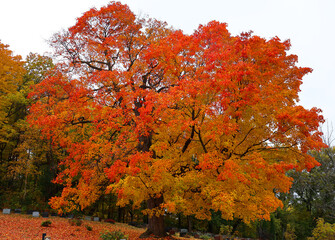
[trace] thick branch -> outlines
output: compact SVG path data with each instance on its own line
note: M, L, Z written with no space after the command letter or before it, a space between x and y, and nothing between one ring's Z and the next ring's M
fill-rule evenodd
M197 134L199 138L199 140L203 149L205 153L209 153L208 152L206 148L206 144L207 145L209 141L205 144L203 141L203 139L202 139L200 130L200 128L198 132L197 130Z
M187 139L182 149L182 153L186 153L185 152L190 144L194 136L195 130L195 126L192 126L191 134L190 138Z

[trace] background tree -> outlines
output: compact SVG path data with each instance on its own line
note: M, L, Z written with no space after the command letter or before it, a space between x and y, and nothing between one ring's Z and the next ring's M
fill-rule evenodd
M319 219L318 219L316 228L313 231L313 236L307 239L309 240L313 240L330 239L334 239L335 237L335 224L333 224L325 223L323 219L321 218Z
M46 206L44 196L48 199L56 193L44 194L53 188L50 188L51 181L55 176L50 175L46 183L40 181L49 174L41 174L42 169L46 158L47 149L42 145L47 145L40 137L37 127L30 127L26 122L26 118L31 101L27 97L33 85L41 82L45 75L53 66L51 58L30 53L27 57L25 62L21 61L17 56L18 64L21 68L12 68L13 74L21 77L15 81L15 87L11 92L6 94L7 112L6 125L2 129L10 130L10 134L3 138L7 141L6 148L6 154L2 160L4 168L2 185L2 190L7 192L3 197L3 202L15 208L24 208L30 205L34 202ZM9 71L4 74L4 79L10 79L11 75ZM58 163L54 163L54 170ZM11 63L7 59L7 64Z
M9 46L0 42L0 187L0 195L3 199L3 194L10 189L14 182L12 177L7 174L10 162L14 161L12 153L14 149L17 145L19 133L20 120L22 115L21 106L24 101L22 94L22 86L24 70L22 61L20 56L14 56L12 51L8 49Z
M24 72L23 63L20 56L14 56L12 52L7 48L10 46L4 44L0 42L0 152L1 162L8 157L8 153L13 147L10 140L12 139L16 132L14 128L13 123L17 121L17 118L15 110L15 107L18 101L20 100L16 99L21 97L19 92Z
M297 236L303 239L311 235L312 231L316 224L315 220L321 218L330 223L335 223L335 213L334 204L335 199L334 186L335 177L334 172L335 167L334 162L334 157L335 151L334 147L330 145L328 148L325 148L320 151L313 151L310 153L321 165L310 170L310 172L304 171L300 172L296 171L290 171L288 175L294 179L290 193L287 197L287 204L289 205L291 210L288 219L295 228L296 230ZM331 142L327 141L326 142L331 144Z
M281 224L277 228L278 234L277 238L279 239L283 237L283 233L290 232L293 228L298 239L306 239L313 234L311 233L317 224L317 219L324 219L323 221L330 223L334 223L334 208L333 210L334 200L333 186L334 178L334 165L333 160L334 156L333 137L333 129L327 123L328 129L324 130L323 141L329 146L318 151L314 151L308 152L321 164L309 171L301 171L291 170L286 174L293 178L293 184L290 192L285 194L281 193L279 197L283 202L285 206L281 209L278 209L271 217L271 221L275 220ZM265 222L259 225L261 232L275 239L273 235L274 230L267 226L271 224Z
M23 77L23 86L24 90L23 95L25 102L21 109L26 113L22 117L22 123L20 129L20 134L18 146L13 153L16 157L16 161L11 164L11 174L21 180L18 182L22 182L18 190L22 195L21 200L26 207L37 202L47 208L46 200L50 198L56 193L55 186L50 182L56 177L57 163L57 159L55 151L51 144L51 140L44 138L40 134L39 129L35 126L31 126L26 122L26 118L29 108L32 103L31 99L28 99L28 95L31 91L33 86L41 82L47 74L54 66L51 58L46 56L30 53L27 57L24 66L26 73Z
M130 203L136 208L146 201L149 218L149 227L146 234L165 235L163 214L167 211L174 213L182 212L187 216L195 215L198 219L210 219L211 210L219 211L224 219L238 218L246 222L257 219L270 219L270 213L283 205L275 194L288 191L293 180L284 174L290 169L310 169L318 164L307 151L324 147L318 127L323 120L319 109L307 110L297 104L302 77L312 69L296 67L297 56L287 55L291 43L275 38L268 40L246 33L232 37L224 24L214 21L200 27L191 35L185 35L180 31L167 29L163 23L153 20L137 19L127 6L115 1L99 10L91 9L78 19L76 24L68 30L55 35L52 41L55 51L63 60L47 78L39 84L31 96L37 101L31 108L30 121L41 129L42 133L55 144L66 150L66 157L60 162L61 170L56 181L64 185L62 195L51 199L52 206L61 211L69 211L90 206L109 190L117 194L120 207Z

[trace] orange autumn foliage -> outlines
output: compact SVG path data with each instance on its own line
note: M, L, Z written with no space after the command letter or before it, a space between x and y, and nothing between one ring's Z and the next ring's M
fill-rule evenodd
M247 33L233 36L228 32L226 24L213 21L198 28L192 35L185 35L180 31L166 28L165 24L155 20L137 19L126 5L113 2L100 10L92 9L76 20L76 25L56 35L53 40L55 51L63 60L47 78L37 86L31 97L38 101L31 107L30 122L40 127L42 133L67 152L67 157L60 162L61 172L55 181L64 185L63 195L51 199L51 205L62 212L89 206L107 191L112 191L118 195L118 204L125 205L131 201L135 207L148 200L154 204L145 211L152 218L161 216L165 211L180 212L202 219L210 218L210 210L220 211L225 219L240 218L247 222L256 219L269 219L270 214L283 204L276 197L276 192L287 192L293 180L284 174L290 169L310 169L319 164L307 152L324 147L317 127L324 121L318 108L308 110L298 105L298 94L302 79L311 69L296 66L297 56L287 54L291 44L276 37L269 40Z

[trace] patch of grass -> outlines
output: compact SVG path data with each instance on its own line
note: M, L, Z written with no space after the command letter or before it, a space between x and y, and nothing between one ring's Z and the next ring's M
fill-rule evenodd
M41 224L42 227L50 227L52 223L50 220L46 220L48 221L43 221Z
M69 219L69 224L72 226L81 226L83 221L80 219Z
M119 231L112 231L114 232L106 231L100 235L100 239L105 240L115 240L128 239L128 236L123 233L124 232L117 230Z

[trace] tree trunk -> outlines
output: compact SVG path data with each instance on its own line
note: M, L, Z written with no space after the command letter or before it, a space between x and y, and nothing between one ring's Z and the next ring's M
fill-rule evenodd
M124 209L119 206L118 209L118 220L116 221L121 222L122 220L122 210Z
M182 218L181 213L178 213L178 229L181 229L182 228L181 224L182 226L181 221L181 216Z
M163 237L167 236L164 226L164 216L162 215L159 216L153 215L148 217L148 227L147 231L143 233L140 237L141 238L146 238L149 236L153 235L156 237ZM147 200L147 208L149 209L153 209L160 206L163 202L163 196L158 197L160 198L151 198Z
M133 222L134 220L134 214L132 210L130 208L129 212L130 218L130 222Z
M143 233L140 237L141 238L146 238L151 235L153 235L156 237L163 237L167 236L167 235L164 228L164 217L163 215L157 216L155 214L151 216L148 216L148 227L147 231ZM152 137L153 133L149 130L150 134L144 134L139 136L139 141L137 147L138 152L150 152L150 148L152 144ZM150 209L150 210L160 206L163 202L163 197L162 195L159 197L150 197L147 201L147 208ZM140 114L139 109L144 106L145 99L143 97L143 99L135 101L135 116L140 116ZM155 158L155 156L152 157Z
M192 216L190 215L188 215L187 218L188 232L192 232L193 228L192 230L193 227L192 224L193 226L192 221Z
M231 232L233 235L242 221L242 219L238 218L240 219L237 219L235 223L234 222L233 227Z

